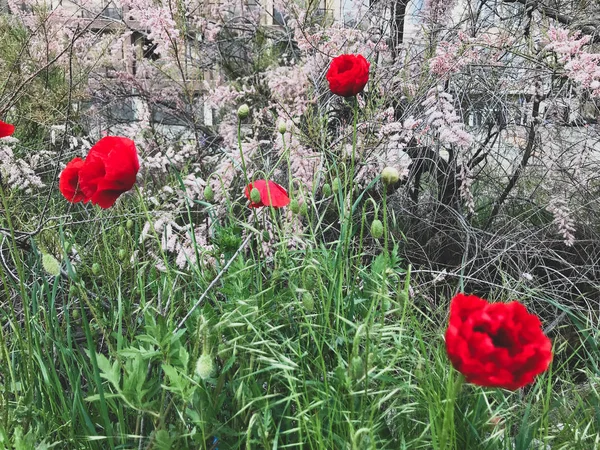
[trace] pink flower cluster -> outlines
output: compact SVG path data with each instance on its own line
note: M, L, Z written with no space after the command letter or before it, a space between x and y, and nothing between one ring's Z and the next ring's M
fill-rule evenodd
M587 52L582 48L591 41L589 36L580 37L579 31L570 35L569 30L562 28L551 27L548 31L548 38L549 42L545 47L546 50L550 50L557 54L560 62L564 65L565 75L578 84L587 89L591 89L591 93L592 97L600 97L600 53L591 53Z
M462 41L458 43L443 41L438 44L435 55L430 61L429 66L432 73L441 77L444 77L454 73L458 73L464 66L476 62L480 57L479 51L470 44Z
M470 147L473 138L465 129L460 117L456 114L455 109L452 103L453 99L452 95L443 91L442 86L431 88L425 100L421 105L428 108L424 114L427 118L426 121L431 127L437 131L438 139L444 143L453 144L463 147Z
M447 19L448 19L453 9L456 4L456 0L424 0L423 9L424 20L434 23L441 23Z

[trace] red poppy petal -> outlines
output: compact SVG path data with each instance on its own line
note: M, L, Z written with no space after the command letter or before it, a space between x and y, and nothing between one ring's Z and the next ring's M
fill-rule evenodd
M276 208L287 206L290 202L287 192L283 187L272 181L268 181L270 182L266 182L262 192L261 193L261 199L264 204L268 206L272 206Z
M139 161L135 144L131 139L115 136L108 136L101 139L90 150L80 174L80 182L82 190L93 204L97 204L103 208L108 208L114 204L119 195L129 190L134 186L139 168Z
M82 159L77 157L70 161L60 175L59 180L59 189L63 196L70 202L74 203L86 200L86 196L81 190L79 184L79 177L80 171L84 164Z
M91 199L92 203L97 205L104 209L112 207L118 198L123 192L119 190L98 190L95 195Z
M266 206L272 206L276 208L287 206L290 202L290 200L286 190L278 184L272 181L268 181L260 179L262 180L255 180L247 185L244 191L245 195L250 202L250 207L255 208ZM257 203L253 202L251 198L251 192L255 187L259 192L261 197L261 201Z
M0 121L0 138L11 136L14 132L15 129L14 125L10 124Z

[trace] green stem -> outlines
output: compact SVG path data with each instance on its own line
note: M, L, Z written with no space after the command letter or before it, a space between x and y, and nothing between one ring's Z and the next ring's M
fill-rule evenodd
M387 187L385 184L383 187L383 218L384 240L384 254L387 259L388 253L388 234L387 211Z
M452 384L452 377L449 378L448 385L448 392L445 406L441 434L440 432L439 448L440 450L453 449L452 441L452 437L455 432L454 419L454 415L456 400L465 380L463 374L459 374Z
M349 252L353 226L352 215L352 201L354 189L355 163L357 140L358 101L356 97L354 97L353 114L353 133L352 144L351 165L349 175L347 174L346 178L345 189L346 193L342 207L345 211L346 206L345 201L347 198L349 202L349 207L347 212L345 212L346 224L345 230L344 249L343 255L350 257ZM351 284L350 274L351 268L346 264L346 280Z
M247 186L250 182L247 172L244 155L243 156L243 151L241 137L241 121L238 117L237 130L237 136L238 144L241 160L242 168L246 182Z

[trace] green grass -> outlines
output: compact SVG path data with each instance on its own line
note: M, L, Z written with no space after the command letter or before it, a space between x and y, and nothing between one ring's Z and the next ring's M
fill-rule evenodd
M15 271L3 273L0 348L1 403L0 408L0 448L31 449L59 448L120 449L274 448L371 449L515 449L543 448L542 442L565 449L598 447L600 404L594 382L584 388L575 384L560 336L554 336L558 361L533 387L517 393L465 385L452 404L452 391L458 375L449 364L443 346L447 304L425 309L419 298L406 295L411 281L407 265L397 254L397 246L386 256L381 246L359 241L361 228L355 225L350 246L338 241L292 251L282 242L272 258L264 258L256 244L261 235L254 237L179 331L175 326L195 304L220 268L188 274L170 267L166 272L157 271L149 259L129 260L138 239L139 223L127 230L120 219L109 217L89 225L98 232L76 273L64 265L66 276L50 277L41 268L41 251L24 252L13 245L4 250ZM586 344L567 357L586 360L593 380L592 363L598 359L597 347ZM194 372L200 355L209 354L214 366L210 377L202 379ZM241 244L234 229L227 228L219 231L221 245ZM579 322L582 338L592 338L583 322ZM98 274L90 272L93 261L101 265ZM117 259L119 249L124 249L128 257Z
M356 201L352 219L339 210L343 188L329 200L312 198L304 250L288 246L288 238L281 228L267 245L272 252L263 254L262 218L246 223L233 216L243 205L232 207L228 216L213 226L216 266L180 271L169 254L156 253L167 270L160 271L147 249L161 247L158 235L139 245L140 232L148 212L145 204L125 199L113 210L95 213L98 219L76 224L60 221L30 242L32 249L24 252L13 238L6 239L2 255L9 269L0 273L0 390L0 449L236 449L267 448L364 449L528 449L532 448L581 449L600 448L597 333L585 318L569 310L569 320L576 332L576 342L554 329L555 359L550 371L539 377L534 385L515 393L463 384L446 357L443 338L446 326L449 298L435 304L407 293L420 283L400 255L394 236L402 236L384 210L380 212L389 238L376 241L369 236L369 224ZM40 259L49 251L62 260L62 275L54 277L44 272ZM282 211L263 211L276 225L283 222ZM77 263L66 257L73 244L82 258ZM340 215L339 225L323 219L334 211ZM193 207L196 216L211 205L204 203ZM205 367L201 378L196 365L202 354ZM247 247L241 248L243 231L251 236ZM11 229L12 216L8 213L1 226ZM182 220L192 218L192 205ZM192 312L180 328L181 319Z

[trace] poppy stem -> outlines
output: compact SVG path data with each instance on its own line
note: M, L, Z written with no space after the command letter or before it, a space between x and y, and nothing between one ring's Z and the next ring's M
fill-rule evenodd
M250 182L249 177L248 178L247 172L244 155L243 154L243 150L241 136L241 120L238 116L237 137L239 150L240 154L242 169L245 178L246 184L247 186Z
M455 432L454 415L456 400L461 390L465 380L464 376L460 372L453 383L451 377L448 381L448 387L441 432L440 435L438 449L443 450L455 448L452 444L452 436Z
M383 203L382 207L383 211L383 219L384 241L384 254L387 259L388 253L388 232L387 209L387 186L383 186Z

